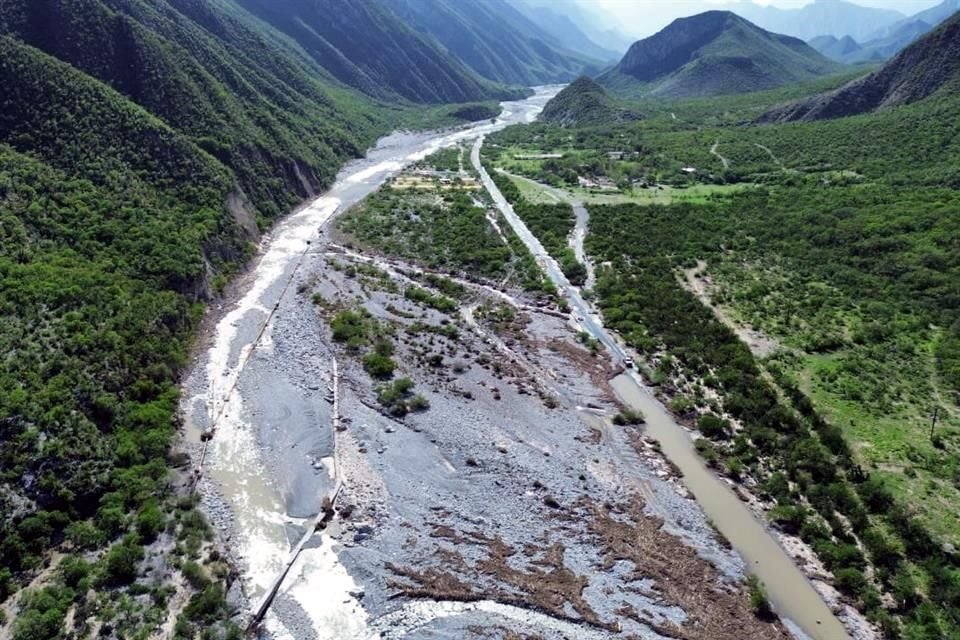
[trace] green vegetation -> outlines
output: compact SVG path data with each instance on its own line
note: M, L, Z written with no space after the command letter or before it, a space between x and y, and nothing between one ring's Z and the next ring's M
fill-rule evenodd
M764 585L755 575L751 574L748 578L748 585L750 596L751 608L757 616L763 619L774 619L775 615L770 605Z
M774 505L769 515L775 525L806 540L833 573L836 585L892 638L956 638L960 622L960 562L952 550L960 530L960 379L957 375L960 334L960 254L956 245L960 149L960 99L945 92L908 107L840 120L776 126L732 126L754 118L798 88L743 96L637 104L648 117L640 122L572 128L541 124L512 128L491 137L484 151L491 164L575 192L590 204L591 223L586 248L600 268L595 291L607 324L658 365L649 375L670 399L670 408L695 423L702 435L696 447L710 464L735 479L754 478ZM734 320L774 337L783 348L761 361L684 286L682 271L706 261L711 297ZM547 205L551 197L516 180L522 198ZM939 422L931 435L930 417L936 407ZM583 190L580 177L601 185ZM823 79L821 90L840 81ZM696 197L676 198L703 188Z
M576 221L572 206L568 203L532 203L525 198L515 182L509 176L495 171L491 176L498 188L530 230L540 241L547 252L558 261L564 274L573 284L581 285L585 282L587 273L585 266L578 261L573 250L568 243L568 238L575 226Z
M768 32L729 11L710 11L677 20L656 34L634 44L618 65L598 77L598 82L615 93L629 96L650 95L669 97L707 96L756 91L807 81L840 70L842 66L829 60L798 39Z
M414 393L414 382L408 378L400 378L389 384L383 385L377 388L378 401L393 415L397 417L402 417L410 413L424 411L429 408L429 401L421 395Z
M406 191L395 191L386 186L340 218L337 223L339 230L348 235L350 240L386 253L414 261L428 268L458 273L464 276L499 281L508 280L531 291L552 295L552 288L540 272L533 258L505 223L500 224L500 234L487 219L485 209L474 205L467 193L461 190L443 191L439 204L435 193L428 196Z
M640 115L607 94L603 88L591 79L584 76L571 83L547 103L539 117L539 120L565 127L587 126L600 124L607 125L620 122L639 119Z

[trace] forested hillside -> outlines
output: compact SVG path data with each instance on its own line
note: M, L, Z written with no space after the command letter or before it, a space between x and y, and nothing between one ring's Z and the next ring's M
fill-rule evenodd
M608 95L604 89L594 81L586 77L581 77L570 84L549 101L538 118L542 121L553 123L562 126L583 126L614 123L635 120L642 117L637 111L630 108Z
M418 31L433 38L477 73L488 79L508 84L531 85L570 81L588 70L593 65L599 65L599 61L566 49L564 45L519 12L505 0L383 0L387 7Z
M597 78L599 83L613 92L631 96L646 95L677 98L744 93L810 81L818 77L838 72L841 66L825 58L801 40L769 32L728 11L709 11L691 17L678 19L653 36L636 42L617 65Z
M133 580L145 545L152 544L166 527L186 545L179 553L185 563L197 556L205 534L201 518L188 503L176 511L168 471L178 373L186 361L187 338L201 311L195 304L217 273L221 277L246 254L247 234L223 205L237 183L229 170L171 127L88 75L5 36L0 37L0 141L0 264L3 360L0 366L0 412L4 416L0 452L0 600L4 600L47 562L51 546L68 553L47 585L27 600L13 627L13 638L55 638L69 607L76 602L91 614L102 614L123 634L154 626L179 613L162 603L173 565L164 565L152 578L147 591L160 598L122 612L103 613ZM224 618L223 588L206 578L197 581L196 598L207 602L193 616L184 615L183 628ZM95 585L101 595L90 600L84 594Z
M474 74L458 59L448 55L429 38L423 37L389 11L383 0L367 0L360 2L349 0L233 0L238 4L294 40L311 59L339 80L372 96L386 100L400 98L423 103L463 102L520 95L516 91L510 92Z

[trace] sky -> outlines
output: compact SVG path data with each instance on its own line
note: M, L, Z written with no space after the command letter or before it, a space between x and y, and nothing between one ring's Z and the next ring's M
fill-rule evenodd
M730 4L727 0L576 0L584 8L598 9L595 14L604 13L610 26L614 26L626 35L637 37L648 36L665 26L675 18L695 14L715 8L719 5ZM856 4L897 10L907 15L915 13L939 4L942 0L849 0ZM812 0L754 0L756 4L773 5L782 8L798 8L807 4ZM559 7L575 0L552 0Z

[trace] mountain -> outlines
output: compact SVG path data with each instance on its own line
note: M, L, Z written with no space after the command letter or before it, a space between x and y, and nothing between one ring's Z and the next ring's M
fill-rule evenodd
M847 58L846 62L853 63L867 61L881 62L891 58L919 38L933 29L937 25L918 20L911 20L900 24L895 28L891 29L885 36L863 43L859 51L852 54Z
M949 18L960 9L960 0L944 0L940 4L902 19L871 34L868 40L877 40L889 37L902 28L913 23L923 23L929 25L930 29L940 24Z
M777 108L765 114L762 120L768 122L804 121L834 118L885 109L918 101L940 91L960 91L960 12L935 30L907 48L877 71L836 90Z
M448 51L478 74L490 80L513 85L530 85L570 81L589 69L599 67L599 61L571 51L505 0L384 0L384 4L397 16L419 32L435 39ZM257 0L266 3L270 0Z
M838 62L847 62L862 51L862 47L850 36L845 36L839 39L831 35L819 36L810 40L808 44L817 51L826 57Z
M581 77L566 87L546 104L539 117L541 121L548 122L562 126L585 126L614 123L640 119L639 114L623 105L613 98L599 85L589 77Z
M945 0L941 4L904 19L874 33L869 40L863 43L859 52L853 52L843 62L853 63L867 61L883 61L888 60L947 19L960 9L960 0Z
M555 13L561 13L577 26L578 30L587 36L592 42L600 44L606 50L612 50L618 52L614 59L618 59L634 41L616 28L617 23L615 18L605 12L603 8L594 0L564 0L559 3L555 0L511 0L516 5L522 5L534 8L546 8Z
M433 41L416 32L396 16L379 0L233 0L237 4L291 38L318 64L343 83L382 99L402 98L416 102L435 103L466 102L507 95L468 70L461 62L448 55Z
M265 219L274 216L330 183L342 161L360 154L386 124L373 104L335 81L324 69L275 45L253 19L228 2L191 0L47 0L4 0L0 18L0 31L33 46L110 87L175 130L230 169Z
M513 0L514 6L529 19L551 35L555 40L564 44L566 48L587 57L606 62L618 60L623 54L625 48L619 51L601 46L588 36L567 12L566 7L563 12L558 12L553 6L535 4L529 0Z
M767 30L800 38L806 41L818 36L831 35L839 39L848 35L860 43L873 37L874 32L894 24L906 17L898 11L863 6L842 0L816 0L798 9L783 9L770 5L763 6L750 2L741 2L728 6L732 11L761 27Z
M692 17L678 19L655 35L635 43L616 67L598 77L598 82L615 93L678 97L705 96L756 91L809 80L838 70L840 65L828 60L801 40L768 32L731 12L723 11L709 11Z

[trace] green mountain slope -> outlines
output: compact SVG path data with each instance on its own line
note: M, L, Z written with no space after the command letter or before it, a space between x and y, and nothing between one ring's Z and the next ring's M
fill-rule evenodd
M615 44L605 42L603 47L585 33L582 27L577 22L578 12L575 8L571 11L571 6L555 7L548 5L539 5L527 0L511 0L514 7L544 31L553 37L554 41L562 43L565 48L590 58L605 62L612 62L622 57L624 49L617 50Z
M180 609L167 605L171 584L187 605L176 637L194 637L203 629L222 638L229 615L223 579L207 577L186 583L176 572L189 569L207 532L192 503L176 499L170 467L183 461L169 451L176 429L177 381L202 309L201 305L248 256L259 229L292 205L329 184L342 162L360 154L399 117L339 82L293 42L227 0L0 0L0 295L0 536L0 604L15 617L4 630L16 639L82 636L89 616L109 624L114 637L146 637ZM145 555L163 569L148 579L157 599L132 596L128 590ZM53 558L62 558L68 569L50 571L36 591L9 600ZM146 550L164 530L176 541ZM64 629L72 605L82 606L69 629ZM110 603L126 601L121 612Z
M938 92L960 92L960 12L935 30L903 51L877 71L836 90L772 109L761 119L768 122L805 121L842 117L914 103Z
M504 0L383 0L386 6L414 29L433 38L475 72L491 80L508 84L530 85L570 81L598 62L594 60L570 51Z
M339 80L377 98L392 100L400 98L421 103L465 102L514 95L470 72L463 64L440 49L435 42L420 35L389 11L381 0L366 0L360 3L349 0L232 0L291 38L318 64Z
M806 81L837 71L841 66L827 59L800 40L768 32L729 12L711 11L688 18L678 19L657 34L634 44L616 67L598 77L597 82L616 93L677 97L707 96L763 90Z
M607 94L603 87L587 77L581 77L566 87L546 104L539 117L541 121L560 125L564 127L609 124L640 119L640 115Z
M250 209L224 206L231 194L238 196L233 174L184 135L97 80L5 35L0 40L0 247L0 425L0 603L42 567L51 548L64 551L63 565L77 570L70 579L52 571L42 590L20 600L20 611L10 627L13 638L59 638L70 605L86 606L83 618L108 614L85 594L89 588L118 599L135 577L144 544L151 544L165 527L181 540L204 533L201 516L185 504L180 525L167 515L173 508L167 455L175 428L177 373L187 362L188 337L199 317L195 299L206 294L214 273L223 273L245 255ZM129 610L112 623L125 638L155 627L167 611L131 601ZM221 585L209 583L202 611L212 629L229 617Z
M262 35L220 8L221 3L192 0L87 0L80 2L35 3L29 0L4 0L0 18L0 31L9 33L105 82L185 135L236 172L242 186L265 217L272 217L330 182L343 159L359 155L386 125L372 105L323 79L323 73L277 48Z

